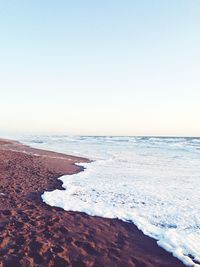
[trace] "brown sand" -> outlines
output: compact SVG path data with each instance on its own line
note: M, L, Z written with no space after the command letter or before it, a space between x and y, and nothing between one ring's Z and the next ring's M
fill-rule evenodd
M124 267L129 266L146 267L179 267L184 265L165 251L157 246L156 241L146 236L131 223L126 223L116 219L115 220L89 216L83 213L73 212L66 212L61 209L51 207L42 202L41 195L44 191L50 191L57 188L62 189L62 183L57 178L65 174L70 174L83 170L73 163L78 162L89 161L87 159L79 158L56 153L29 148L16 142L12 142L5 140L0 140L0 266L12 267L23 266L70 266L77 267L86 266L90 267L105 266L111 267L118 266Z

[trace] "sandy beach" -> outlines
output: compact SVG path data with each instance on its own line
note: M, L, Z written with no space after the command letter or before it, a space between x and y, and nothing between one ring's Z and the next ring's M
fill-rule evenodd
M131 223L126 223L117 219L108 219L89 216L85 214L76 212L68 212L61 209L52 207L42 202L41 196L44 191L51 191L55 189L62 189L62 183L57 178L66 174L72 174L83 170L84 169L74 164L80 162L90 162L87 159L31 148L14 141L0 139L0 266L4 267L31 266L67 266L78 267L86 266L90 267L105 266L112 267L116 266L149 267L179 267L184 265L170 254L158 246L155 240L146 236Z

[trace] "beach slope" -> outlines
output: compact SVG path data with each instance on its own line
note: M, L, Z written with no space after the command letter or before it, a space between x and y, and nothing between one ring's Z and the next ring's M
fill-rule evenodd
M50 191L56 189L62 189L62 182L56 178L66 174L72 174L83 170L84 169L74 164L80 162L88 162L88 159L81 158L48 151L31 148L14 141L0 139L0 266L10 267L8 266L71 266L75 267L82 266L108 266L112 267L116 266L149 267L180 267L184 265L171 255L158 246L156 241L146 236L131 223L126 223L116 219L108 219L97 217L92 217L82 213L74 212L67 212L61 209L49 206L42 202L41 196L44 191Z

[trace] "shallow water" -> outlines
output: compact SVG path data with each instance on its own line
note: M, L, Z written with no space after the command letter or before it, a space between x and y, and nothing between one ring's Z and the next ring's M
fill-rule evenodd
M186 264L190 266L200 266L200 149L200 138L173 138L151 137L85 137L63 136L30 136L18 138L23 142L32 146L80 156L85 156L96 161L89 164L80 164L86 167L85 171L74 175L61 177L65 191L56 190L52 192L45 192L42 197L47 204L69 210L85 212L91 215L96 215L111 218L119 218L126 221L132 221L146 234L157 239L159 245L172 253Z

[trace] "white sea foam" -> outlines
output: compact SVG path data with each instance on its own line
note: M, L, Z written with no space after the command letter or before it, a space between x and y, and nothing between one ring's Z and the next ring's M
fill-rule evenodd
M183 138L109 137L35 137L23 139L26 143L36 147L49 149L61 152L85 156L96 160L89 164L80 164L86 168L86 170L75 175L61 177L65 191L57 190L50 192L45 192L42 197L45 202L50 205L60 207L66 210L85 212L91 215L96 215L111 218L117 218L135 223L145 234L157 239L158 244L184 262L187 266L200 266L200 196L199 192L200 184L200 139L196 138Z

